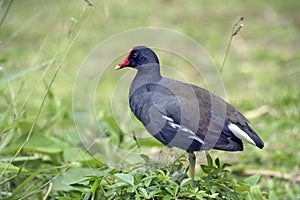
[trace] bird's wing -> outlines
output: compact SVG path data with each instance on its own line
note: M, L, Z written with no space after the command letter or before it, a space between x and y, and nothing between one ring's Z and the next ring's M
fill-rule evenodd
M243 145L241 139L260 148L263 148L263 142L248 124L248 120L239 112L236 109L219 97L204 89L194 85L182 83L174 80L168 79L168 86L172 91L180 102L179 110L181 111L181 115L169 108L168 111L176 123L186 127L197 133L198 137L204 140L204 145L200 145L202 149L210 149L212 148L231 151L243 150ZM194 148L198 150L198 147Z
M178 129L187 130L195 135L185 135L180 133L187 138L182 138L182 140L189 140L189 147L185 150L191 151L195 151L214 148L231 151L242 150L243 146L241 139L235 136L229 129L223 128L229 120L227 114L227 103L218 97L201 88L188 84L181 83L176 81L176 83L172 83L168 85L168 88L171 92L167 101L164 105L166 117L168 117L169 123ZM190 141L191 137L195 140ZM241 117L241 120L247 120Z
M211 146L214 144L213 148L223 150L235 151L236 150L243 150L242 140L263 149L263 142L250 126L248 120L239 112L232 106L219 97L202 88L194 86L195 93L197 94L199 102L199 106L204 106L204 112L206 116L210 116L205 120L209 121L205 127L199 123L199 128L198 133L203 132L208 139L211 137L216 139L211 139L212 144L210 144Z
M130 98L130 107L138 119L142 122L145 127L153 136L164 144L170 146L175 146L190 151L196 151L204 149L209 149L213 148L222 150L235 151L243 149L242 139L261 148L263 147L263 143L254 131L250 127L246 118L229 104L220 98L204 89L192 85L175 82L177 84L157 84L153 83L145 84L134 92Z
M169 89L169 88L159 84L154 84L150 83L144 85L136 90L130 97L130 105L131 109L135 115L143 124L148 131L157 139L164 144L170 147L178 147L185 150L189 150L190 146L196 143L200 150L201 145L203 141L196 132L195 132L188 127L183 125L178 122L180 118L182 110L181 109L181 97L173 93L175 92Z

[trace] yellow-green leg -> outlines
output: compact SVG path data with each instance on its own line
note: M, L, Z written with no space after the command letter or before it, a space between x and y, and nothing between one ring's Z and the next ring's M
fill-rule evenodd
M194 181L195 169L196 157L194 153L192 152L188 152L189 158L188 156L190 166L189 167L189 177L192 178L191 186L193 187L195 186Z

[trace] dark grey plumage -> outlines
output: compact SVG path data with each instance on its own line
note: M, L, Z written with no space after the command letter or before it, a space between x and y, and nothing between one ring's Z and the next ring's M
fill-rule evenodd
M243 146L242 139L260 148L264 146L263 142L249 125L247 119L233 107L222 99L206 90L197 86L162 77L160 73L160 68L159 61L155 53L149 48L143 46L139 46L133 48L125 59L119 64L118 68L126 67L130 66L138 70L138 71L131 85L129 97L130 108L135 115L143 124L148 131L157 139L164 144L170 147L174 146L185 150L189 152L207 149L216 149L230 151L234 151L243 150Z

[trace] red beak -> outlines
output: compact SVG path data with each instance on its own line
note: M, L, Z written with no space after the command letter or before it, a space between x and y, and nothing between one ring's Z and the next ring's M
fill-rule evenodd
M131 50L126 57L115 67L116 70L120 69L124 67L128 67L129 65L130 64L128 59L129 59L131 52Z

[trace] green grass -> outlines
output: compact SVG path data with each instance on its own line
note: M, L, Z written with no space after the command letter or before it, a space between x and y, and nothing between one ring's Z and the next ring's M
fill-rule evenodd
M96 7L88 7L85 1L55 1L43 2L31 0L13 2L0 28L0 65L6 69L0 73L0 199L42 199L43 197L63 199L95 198L121 196L146 198L168 196L172 199L185 197L196 197L217 198L214 194L218 188L207 183L215 184L207 173L203 172L200 165L210 165L203 152L197 154L199 162L196 167L200 191L189 188L189 180L184 176L187 165L181 151L165 149L150 137L136 120L128 119L127 90L133 70L117 72L112 69L123 55L116 55L102 75L95 90L96 110L90 115L95 115L102 130L87 132L84 139L95 142L94 146L86 148L77 132L74 121L90 122L88 117L74 118L72 100L76 77L81 65L92 49L106 39L123 31L151 26L169 28L187 35L195 40L203 46L217 65L221 65L233 23L240 15L245 17L244 27L234 39L222 74L227 100L242 112L248 114L252 125L265 142L265 148L261 150L245 144L245 151L234 153L215 151L209 152L215 160L218 156L222 162L231 164L227 177L217 178L222 184L230 185L232 193L227 196L233 198L234 192L248 199L266 198L275 199L300 199L299 184L295 180L299 175L300 148L299 144L300 116L299 66L300 61L299 36L300 18L298 10L298 2L294 0L265 2L261 1L192 1L188 3L181 0L144 2L135 0L121 1L93 1ZM176 73L166 69L162 70L166 76L173 76L205 86L190 67L180 67L189 63L165 52L160 52L159 56L162 61L170 66L175 65ZM248 180L239 173L246 170L280 172L291 176L290 180L283 180L277 177L263 175L258 179L256 175ZM2 17L10 1L6 0L0 7ZM147 162L140 154L146 152L151 159ZM175 170L184 174L174 181ZM133 131L138 138L139 148L133 137ZM115 89L120 80L123 87L119 90ZM151 191L139 186L149 184ZM120 46L120 49L128 49L132 46ZM83 97L88 97L87 91L82 91ZM170 187L159 187L167 182ZM256 110L263 107L264 111L260 113ZM112 112L113 108L121 112Z

